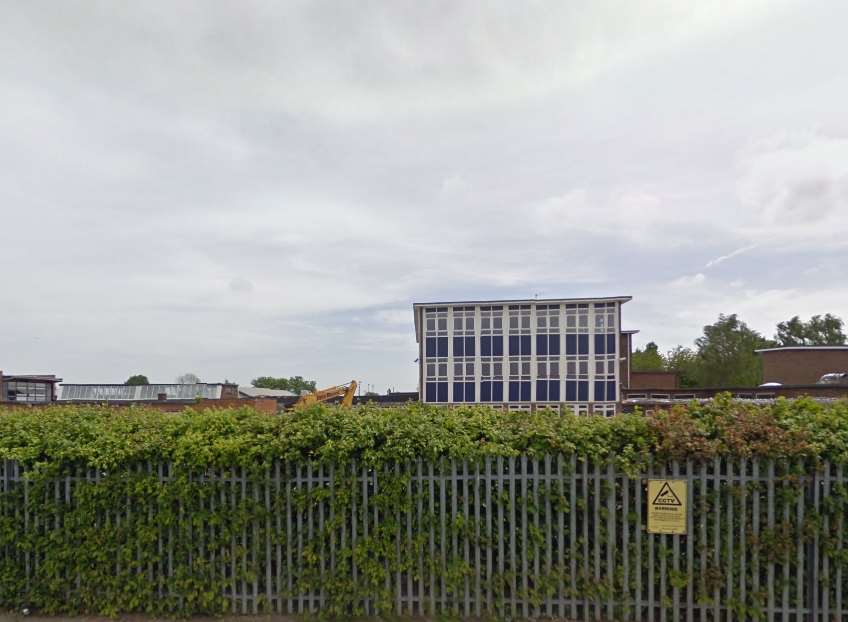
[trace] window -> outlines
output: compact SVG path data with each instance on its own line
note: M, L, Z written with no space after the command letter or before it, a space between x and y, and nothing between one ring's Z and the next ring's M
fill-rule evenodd
M593 305L594 317L594 333L616 333L617 303L611 303L597 303Z
M508 333L509 335L509 356L531 356L531 316L530 305L510 305L508 313L509 325Z
M616 381L616 370L617 360L615 355L594 356L594 401L601 402L613 402L617 400Z
M502 359L493 359L483 358L481 365L481 375L480 398L480 402L491 402L496 403L503 402L503 364Z
M448 362L445 357L444 359L428 359L425 368L426 373L425 394L425 401L429 403L438 402L448 402L448 381L447 377L448 369Z
M2 384L6 393L6 400L25 403L39 403L52 401L52 384L41 382L19 381L9 381Z
M589 305L586 303L570 303L565 305L565 315L566 333L589 333Z
M616 404L594 404L592 410L593 414L608 417L614 416L616 413Z
M480 344L481 356L486 357L501 357L504 355L503 334L503 306L483 306L481 309L481 340Z
M537 305L536 310L536 354L539 356L560 356L560 305Z
M475 389L475 370L474 357L453 358L453 394L452 398L454 402L476 402Z
M581 404L576 404L570 405L566 408L571 408L574 414L578 416L584 416L588 415L589 411L588 404L583 403Z
M560 364L559 357L537 357L536 401L541 402L559 402L561 398L560 393Z
M589 365L588 356L576 355L566 355L566 364L565 401L572 402L584 402L589 401Z
M508 411L521 412L531 412L531 404L512 404L512 403L508 405Z
M447 307L439 307L425 309L425 357L448 357Z
M509 365L508 400L511 402L527 402L531 401L531 357L509 357Z
M453 350L452 355L455 357L474 357L476 353L475 342L475 312L474 307L455 307L453 310Z

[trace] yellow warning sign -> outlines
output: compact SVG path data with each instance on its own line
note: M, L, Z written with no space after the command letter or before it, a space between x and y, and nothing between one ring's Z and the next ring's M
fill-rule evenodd
M648 532L662 534L686 534L687 510L686 504L687 494L686 488L687 484L685 480L652 479L648 481Z

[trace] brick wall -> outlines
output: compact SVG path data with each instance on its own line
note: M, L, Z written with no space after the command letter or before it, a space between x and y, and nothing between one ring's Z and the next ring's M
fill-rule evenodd
M630 389L634 390L639 389L675 389L679 387L679 374L676 372L664 372L660 371L652 372L643 372L631 371L630 378Z
M848 349L832 350L805 349L797 350L786 349L762 352L763 372L763 382L777 382L790 385L808 385L816 383L822 375L832 372L848 372Z

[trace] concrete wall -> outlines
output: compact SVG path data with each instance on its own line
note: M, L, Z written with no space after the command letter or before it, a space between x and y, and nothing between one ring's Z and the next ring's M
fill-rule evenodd
M808 385L816 383L822 375L832 372L848 372L848 348L832 350L818 349L785 349L761 352L763 367L763 382L777 382L790 385Z

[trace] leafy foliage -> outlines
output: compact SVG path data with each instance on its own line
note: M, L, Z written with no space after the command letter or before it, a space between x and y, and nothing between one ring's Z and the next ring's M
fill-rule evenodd
M423 539L437 520L431 511L411 512L435 501L423 486L410 493L411 464L439 465L444 457L475 465L488 457L555 458L561 464L577 461L611 465L628 473L645 472L647 462L683 458L706 464L716 457L776 459L783 474L797 459L828 460L848 465L848 403L819 404L810 400L780 401L769 407L741 404L723 396L709 404L681 406L652 416L632 414L609 418L560 415L545 411L518 414L469 405L450 410L420 404L384 409L371 406L343 409L320 405L281 416L263 414L249 408L197 410L170 413L144 408L114 408L86 405L0 410L0 460L13 460L26 470L26 485L7 486L0 494L0 607L33 606L48 613L117 613L139 611L157 614L225 613L231 602L226 595L235 582L251 585L262 563L266 541L296 549L295 574L285 593L304 594L320 590L326 599L322 615L332 618L364 615L359 603L371 597L384 612L392 602L393 575L420 567L439 576L453 593L461 594L470 572L459 545L444 557L440 551L428 554ZM561 513L568 510L569 499L554 481L512 500L533 518L546 503ZM291 483L306 467L337 468L333 514L326 513L329 490L321 487L307 494ZM352 466L380 475L380 488L371 490L373 506L384 521L378 529L363 532L365 487ZM790 546L803 526L781 522L758 543L762 557ZM482 539L494 537L470 515L459 513L447 528L448 541L473 543L478 529ZM332 573L318 561L343 526L343 516L353 517L359 540L336 541L336 566ZM314 534L275 525L275 516L291 506L299 517L322 516ZM544 598L568 570L553 566L534 579L535 591L519 595L532 601ZM607 583L587 575L576 577L577 596L603 598ZM523 545L534 555L544 555L545 533L536 529L534 517ZM701 572L703 594L711 594L710 581L723 581L722 567ZM269 475L283 463L284 494L268 489ZM505 586L521 578L511 571L489 586L501 598ZM24 554L39 560L26 581ZM722 508L737 494L729 485L722 488ZM595 492L584 484L577 503L588 503ZM399 543L400 515L413 536ZM260 544L258 551L239 542L246 532ZM354 558L361 573L354 578L347 569ZM620 569L615 571L617 589L625 590ZM715 500L702 494L703 512ZM32 528L24 525L21 509L27 510ZM605 527L598 524L594 536L603 540ZM619 551L611 553L616 564L622 563ZM96 484L80 476L96 474ZM685 574L673 579L685 586ZM218 554L218 566L207 561Z
M761 360L754 350L772 345L772 343L739 319L736 314L720 315L716 323L704 327L702 336L696 340L700 385L713 387L754 386L760 383L762 375Z
M659 352L656 342L650 342L646 345L644 351L638 348L631 354L631 366L632 370L638 372L661 371L665 371L665 361Z
M778 324L775 340L779 346L809 346L832 345L844 345L846 341L846 336L843 330L844 323L842 319L828 313L824 317L815 314L808 322L803 322L797 315L786 321Z
M137 374L129 377L124 384L128 386L136 386L149 385L150 383L148 379L145 375L141 374Z
M287 378L279 377L261 376L250 381L253 387L270 389L287 390L299 395L304 390L311 392L316 391L316 381L312 380L306 380L301 376L295 376Z

